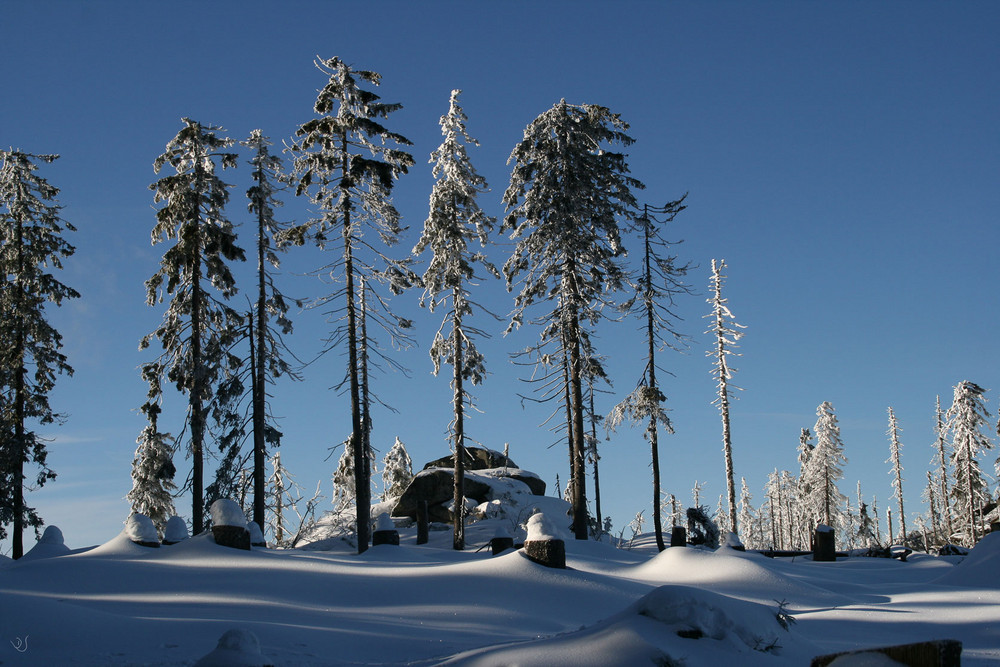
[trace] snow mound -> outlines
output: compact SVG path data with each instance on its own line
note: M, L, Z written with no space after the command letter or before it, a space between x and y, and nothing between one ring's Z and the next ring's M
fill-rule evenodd
M264 657L261 653L258 639L253 633L242 629L230 629L223 634L214 650L195 663L195 667L264 667L266 663Z
M669 585L656 588L623 613L623 617L637 614L661 623L677 636L692 639L708 638L728 643L736 650L750 649L763 652L775 651L780 642L782 629L777 617L778 607L771 608L758 603L735 599L707 590L687 586Z
M378 531L391 531L396 529L395 524L388 513L382 512L377 518L375 530Z
M935 581L935 583L966 587L982 587L995 589L1000 587L995 573L1000 569L1000 533L991 533L984 536L961 562Z
M134 542L159 543L159 538L155 526L149 517L140 513L134 513L126 520L125 532L128 538Z
M239 504L230 499L219 499L214 502L210 509L211 517L213 526L237 526L242 527L246 526L247 522L246 516Z
M777 620L778 608L736 599L708 591L685 586L663 586L653 590L623 611L590 627L540 640L473 650L456 655L441 664L486 667L509 665L548 667L594 665L630 665L653 664L673 667L688 664L725 664L737 660L744 664L768 664L781 660L781 644L792 638Z
M65 545L62 532L57 526L48 526L34 547L24 554L18 561L27 561L62 556L70 553L72 551Z
M260 544L267 544L262 530L259 524L254 521L250 521L247 525L250 535L251 544L259 545Z

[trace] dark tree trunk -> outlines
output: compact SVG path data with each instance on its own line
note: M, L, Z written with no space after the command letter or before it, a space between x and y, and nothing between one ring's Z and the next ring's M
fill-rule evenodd
M647 292L644 296L647 318L648 368L647 389L660 394L655 375L655 338L653 305L650 301L650 293L652 289L651 255L652 251L650 244L649 228L648 224L644 226L645 272L645 287ZM657 418L655 414L650 416L648 431L651 453L651 461L653 476L653 502L652 509L655 537L658 550L663 551L666 547L662 532L662 524L660 506L661 485L658 446L658 429Z
M23 556L23 532L25 527L24 476L24 463L28 454L24 428L26 399L25 392L25 350L26 344L23 320L24 287L22 282L24 267L22 222L18 221L16 236L17 258L16 294L17 303L15 352L18 360L18 367L15 372L15 422L14 445L12 454L13 464L13 472L11 480L11 490L13 498L12 557L18 559Z
M461 334L461 315L459 311L459 304L453 295L453 301L455 308L455 319L453 323L454 367L454 400L455 422L454 445L454 525L453 548L457 550L464 550L465 546L464 530L465 512L464 480L465 468L464 425L463 368L463 342Z
M266 392L266 349L265 344L266 324L265 235L264 205L258 205L258 295L256 311L256 327L255 336L251 338L251 347L256 346L256 366L253 370L252 395L254 465L253 472L254 501L253 506L253 520L263 529L266 523L265 480L266 445L264 436L265 426Z
M366 551L370 540L370 489L369 470L362 421L358 359L358 332L355 279L352 242L353 238L348 193L343 191L341 200L345 202L343 228L346 292L348 351L348 374L351 409L351 445L353 449L356 495L356 525L359 553ZM346 190L346 181L348 177L347 139L345 133L341 138L343 160L341 166L342 188Z

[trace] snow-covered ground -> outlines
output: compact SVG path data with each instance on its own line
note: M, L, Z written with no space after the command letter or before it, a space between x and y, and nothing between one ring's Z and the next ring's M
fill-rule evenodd
M218 546L205 534L159 550L135 545L123 534L96 548L71 551L56 549L57 536L20 561L0 560L0 665L381 665L609 665L678 664L805 665L815 655L865 647L949 638L964 642L963 665L1000 664L1000 535L988 535L965 560L912 554L907 561L855 557L822 564L806 558L771 560L753 553L674 548L658 554L647 538L628 551L595 542L566 541L567 570L546 569L513 550L493 557L485 545L500 525L495 520L469 526L466 552L453 552L450 532L432 532L430 544L417 546L410 530L402 531L401 546L376 546L360 556L333 540L322 543L330 550L236 550ZM794 618L786 630L778 620L779 602Z

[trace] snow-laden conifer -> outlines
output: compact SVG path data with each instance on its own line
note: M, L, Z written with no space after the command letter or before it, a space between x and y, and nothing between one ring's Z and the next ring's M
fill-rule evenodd
M500 272L487 260L484 252L470 247L473 242L486 249L496 219L485 214L477 202L478 195L488 191L486 180L475 170L467 154L467 145L479 145L466 131L467 117L459 103L460 90L452 90L448 112L439 119L444 141L431 155L435 182L430 197L430 211L413 252L416 256L430 248L432 255L423 276L424 293L420 303L432 311L441 306L448 308L430 349L435 375L439 372L442 361L452 366L453 416L450 426L454 456L454 524L453 547L458 550L464 549L465 498L464 493L465 442L467 438L465 428L466 409L473 406L472 395L465 389L465 381L478 386L485 377L484 357L476 347L475 339L484 335L482 331L470 325L467 318L472 316L476 305L470 297L469 287L477 278L476 265L498 278Z
M634 218L636 202L631 190L644 186L628 174L626 155L609 149L617 145L627 146L633 143L627 124L607 108L594 105L570 105L564 99L529 123L522 141L514 147L508 162L514 164L510 184L503 197L507 210L503 226L517 244L503 268L509 290L519 285L509 330L522 325L528 309L540 303L551 303L551 309L531 321L544 327L535 360L543 366L560 359L564 373L562 398L565 402L570 445L573 528L576 539L588 539L588 524L585 488L584 424L586 411L583 396L586 326L601 319L603 306L613 305L614 295L623 287L625 276L620 221Z
M395 180L413 165L413 157L399 147L411 145L405 137L386 128L381 122L402 105L382 102L378 95L362 86L378 86L382 77L377 72L355 69L336 57L324 60L317 58L314 64L329 79L317 96L314 110L317 116L296 129L294 143L289 147L294 159L296 195L307 195L316 210L316 218L288 229L282 239L300 246L309 238L322 250L334 239L340 244L339 255L316 273L334 278L343 287L313 302L312 308L332 308L328 314L340 324L327 340L329 350L342 345L347 347L346 386L350 401L352 437L348 440L357 460L370 460L370 418L362 374L367 372L366 356L372 352L362 326L368 317L385 328L390 337L402 336L409 323L389 312L386 300L374 294L367 302L373 311L359 314L360 303L365 285L361 282L384 281L395 294L418 281L406 261L389 258L381 247L395 245L402 230L399 214L390 197ZM370 465L355 466L357 497L357 532L359 553L367 549L370 539Z
M812 520L810 530L819 522L835 529L844 525L844 507L846 498L838 489L837 484L843 477L842 466L848 462L843 452L844 447L840 434L840 429L833 405L824 401L817 409L817 421L814 428L816 443L809 455L803 473L807 493L800 499Z
M903 469L901 462L901 443L899 437L900 428L892 407L888 407L889 425L888 434L890 441L890 458L885 462L892 462L892 468L890 472L893 478L892 482L893 494L897 501L900 526L899 543L905 543L907 533L906 528L902 485L903 479L902 475Z
M177 470L173 462L174 441L171 435L160 431L158 427L158 418L161 412L160 401L162 391L159 385L162 374L154 365L147 365L144 369L144 377L150 385L147 400L140 409L148 422L137 439L138 445L132 467L133 486L126 497L133 513L145 515L152 521L160 535L164 534L167 521L176 514L173 497L176 486L173 480Z
M741 540L745 547L754 549L762 547L758 529L759 514L753 504L753 498L746 481L745 477L741 477L741 482L740 495L738 503L738 519L742 534Z
M725 259L717 262L714 258L711 263L712 271L710 288L713 295L707 300L712 306L712 312L707 316L712 323L706 333L714 336L714 348L706 353L713 358L713 373L717 386L717 395L713 403L718 406L722 420L725 469L729 519L734 531L738 531L737 506L730 423L730 400L735 398L735 390L741 389L730 382L735 369L729 365L729 356L740 356L735 350L738 346L738 342L744 334L741 330L744 326L736 322L727 304L728 300L722 294L725 278L724 271L726 267Z
M393 445L384 457L382 474L383 488L383 501L400 497L406 489L413 477L412 466L412 461L406 450L404 443L397 436Z
M972 547L978 541L981 529L982 508L989 499L989 490L977 459L983 451L992 448L992 440L982 431L988 424L989 414L985 406L985 389L970 381L963 381L955 386L952 404L945 415L948 431L950 435L950 446L955 479L952 491L957 525L968 531L965 536L965 546Z
M252 186L247 190L248 210L255 217L257 261L257 296L251 319L251 408L253 431L253 482L254 488L253 521L262 526L266 524L266 479L265 466L268 443L274 448L280 444L280 433L272 423L268 423L267 386L283 375L298 378L286 358L288 352L282 337L291 333L292 325L288 312L290 304L276 285L273 271L280 268L279 252L281 248L278 238L287 226L276 219L275 208L284 205L276 196L288 181L281 158L271 152L272 141L256 128L242 144L252 151L250 159Z
M48 302L60 307L64 300L80 297L77 292L57 279L54 271L61 269L63 260L74 253L75 248L62 237L63 231L75 231L74 226L60 217L61 206L56 201L59 190L36 173L39 165L52 163L58 155L38 155L15 150L0 150L0 276L0 330L3 340L0 350L0 539L6 535L6 525L11 525L12 555L16 560L23 555L23 530L29 525L37 532L43 521L36 511L25 504L25 488L39 487L56 476L48 466L46 441L29 428L29 423L48 424L60 421L62 417L50 407L49 395L59 374L72 375L73 371L62 351L62 336L45 318L45 307ZM38 469L32 483L26 483L25 464L35 465Z
M952 503L952 496L949 490L949 468L948 463L950 456L948 448L948 431L939 395L936 397L935 418L935 441L934 445L935 453L930 465L937 467L936 480L939 488L938 501L940 509L940 521L941 527L946 533L945 543L949 541L954 533Z
M183 118L184 125L153 164L156 174L168 165L172 171L149 186L158 205L151 243L171 243L162 257L160 269L146 282L148 305L153 306L170 299L162 324L141 340L140 349L146 349L154 338L160 341L162 352L156 361L143 366L143 375L155 369L188 398L187 427L190 437L188 445L192 458L192 523L195 533L204 529L204 448L210 407L216 400L220 383L231 378L241 361L230 349L242 333L242 318L227 302L238 290L228 262L245 260L244 252L236 243L236 232L224 213L231 187L217 175L217 169L236 167L237 155L227 151L234 142L221 134L224 129Z
M644 423L646 427L644 435L650 444L653 480L653 516L655 537L659 551L667 548L662 533L661 513L655 510L660 501L660 476L658 434L661 425L667 433L673 433L673 428L664 405L666 398L657 380L656 373L665 370L657 364L656 352L665 348L676 348L683 338L677 329L678 315L674 312L676 295L690 293L690 288L682 281L690 266L680 263L669 251L672 244L663 237L662 230L664 225L673 221L677 214L685 208L683 197L662 207L645 207L635 223L635 230L643 245L642 266L633 279L637 294L625 305L642 320L645 337L646 364L642 376L634 390L608 414L608 429L614 429L626 418L632 423ZM726 521L727 533L731 524Z

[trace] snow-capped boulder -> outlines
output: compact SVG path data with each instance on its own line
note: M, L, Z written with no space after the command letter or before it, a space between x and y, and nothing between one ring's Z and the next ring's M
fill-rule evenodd
M214 650L195 663L195 667L264 667L269 664L261 652L258 638L252 632L242 629L230 629L223 634Z
M189 534L186 522L180 516L172 516L167 520L164 531L163 545L170 545L176 544L189 538Z
M20 560L32 560L59 556L67 554L71 551L65 544L63 535L60 529L55 526L48 526L45 530L35 546L22 556Z
M451 521L451 513L441 505L454 498L454 471L444 468L424 469L414 477L392 511L392 516L416 518L417 507L420 502L427 501L430 521ZM475 475L467 474L464 479L464 495L477 501L477 504L487 500L491 487L483 480L478 479Z
M475 447L465 447L466 454L465 465L465 470L479 470L505 467L510 468L517 468L517 466L510 458L499 452L485 448ZM424 470L435 468L447 468L454 469L454 453L428 463L424 466Z
M126 519L125 530L126 535L132 542L142 546L158 548L160 545L158 533L151 519L146 515L139 513L134 513Z

